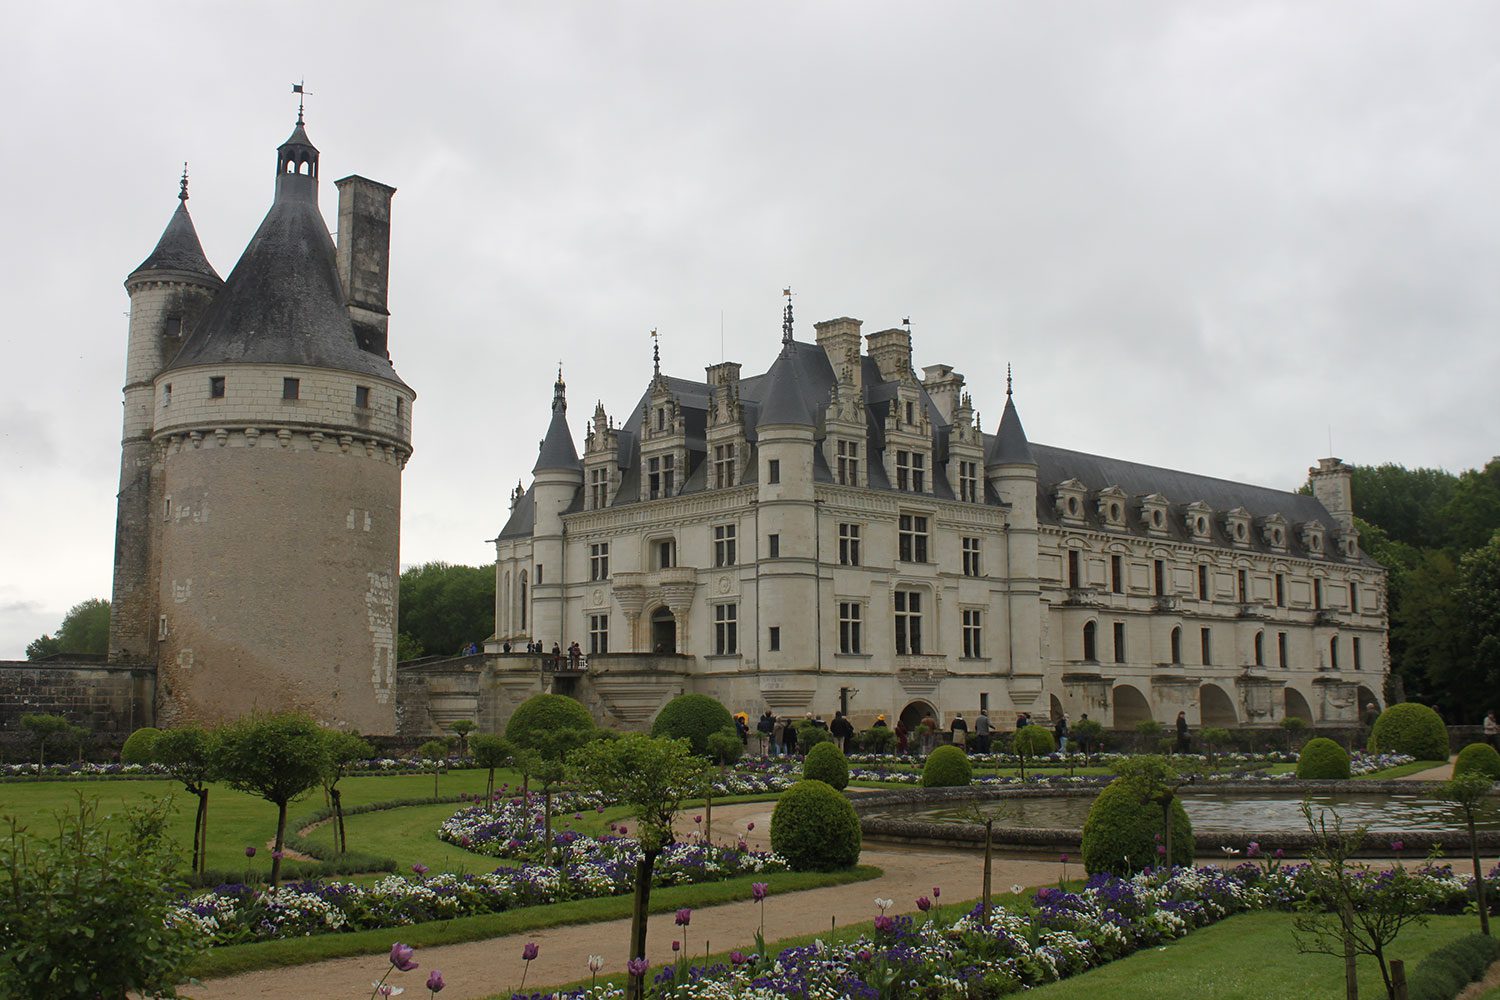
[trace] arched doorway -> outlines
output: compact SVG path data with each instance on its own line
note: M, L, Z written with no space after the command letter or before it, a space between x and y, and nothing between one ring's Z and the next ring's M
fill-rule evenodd
M1363 718L1369 706L1373 704L1378 712L1381 706L1380 699L1373 690L1364 685L1360 685L1357 690L1358 707L1359 717Z
M1064 713L1064 708L1059 698L1055 695L1049 695L1050 720L1054 724Z
M662 606L653 611L650 618L652 651L659 654L676 654L676 628L674 616L669 608Z
M1230 727L1237 725L1238 721L1237 714L1230 696L1219 686L1211 684L1200 685L1200 721L1203 726Z
M914 732L922 719L930 716L941 721L935 708L927 702L918 700L908 704L899 714L899 721L905 724L907 729Z
M1113 699L1113 721L1115 729L1132 729L1140 723L1152 720L1152 713L1148 700L1139 690L1129 684L1119 684L1112 689Z
M1284 689L1284 713L1287 718L1299 718L1310 724L1314 721L1310 706L1305 697L1294 688L1289 686Z

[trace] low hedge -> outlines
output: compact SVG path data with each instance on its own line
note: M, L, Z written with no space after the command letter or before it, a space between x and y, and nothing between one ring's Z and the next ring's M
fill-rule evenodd
M1467 746L1459 753L1454 765L1453 774L1455 778L1470 771L1482 774L1493 780L1500 780L1500 753L1488 744L1474 743Z
M1116 779L1099 794L1090 810L1082 830L1081 852L1086 871L1090 874L1109 872L1126 877L1145 868L1159 865L1166 861L1158 853L1164 831L1162 809L1157 803L1142 801L1139 791L1122 779ZM1172 802L1172 864L1191 866L1194 858L1194 838L1191 823L1179 798Z
M1428 706L1412 702L1405 702L1391 706L1379 715L1372 729L1369 741L1369 750L1373 753L1405 753L1420 761L1446 761L1449 756L1449 745L1446 727L1437 712Z
M972 769L967 756L962 749L948 744L937 748L929 755L923 769L922 780L922 787L949 787L966 786L972 783Z
M858 863L861 846L861 831L858 815L846 797L824 782L815 780L802 780L781 795L772 813L770 835L772 850L785 858L793 871L831 871L853 867Z
M1299 755L1296 770L1296 778L1306 780L1348 780L1351 776L1350 757L1341 745L1328 738L1317 737L1305 744Z
M803 775L805 779L822 781L840 792L847 787L849 779L849 770L847 760L835 742L817 743L808 753L803 763Z
M1490 964L1500 958L1500 940L1480 934L1474 934L1459 939L1428 954L1414 969L1407 982L1409 1000L1452 1000L1471 983L1481 978Z

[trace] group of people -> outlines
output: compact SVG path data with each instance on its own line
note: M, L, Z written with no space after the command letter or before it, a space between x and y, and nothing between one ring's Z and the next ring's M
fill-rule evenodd
M827 721L820 715L808 711L801 720L788 716L779 718L768 707L757 721L756 730L762 739L764 752L774 756L779 754L794 755L798 747L797 725L811 725L828 732L842 751L846 753L853 749L852 741L857 731L843 711L836 711L832 720ZM873 725L878 727L886 725L882 714ZM748 739L747 729L742 735L742 739ZM743 716L737 716L737 729L740 724L738 720Z
M574 670L579 669L583 654L579 642L573 641L565 652L557 641L553 643L550 652L550 656L552 663L552 669L558 670L562 669L565 658L569 669ZM541 641L528 641L525 645L525 654L542 654L546 652ZM503 653L512 653L512 644L507 641L502 644Z

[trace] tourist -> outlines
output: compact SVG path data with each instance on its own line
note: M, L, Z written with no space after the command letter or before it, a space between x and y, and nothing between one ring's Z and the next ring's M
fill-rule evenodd
M512 653L512 646L509 639L502 644L503 653L508 654Z
M1015 727L1017 733L1030 723L1029 714L1022 712L1017 715Z
M991 726L986 710L982 709L975 721L974 730L976 752L982 754L989 754L991 746Z
M876 719L872 725L872 728L889 728L886 720L886 716L883 714L878 714Z
M1179 711L1175 722L1176 736L1175 752L1185 754L1189 752L1189 727L1183 711Z
M1495 710L1490 710L1483 721L1483 732L1486 742L1500 750L1500 721L1497 721Z
M785 756L796 756L798 743L795 723L790 719L786 719L783 724L782 735L782 748Z
M903 719L899 719L894 730L897 738L897 752L901 755L907 755L909 748L909 739L910 731Z
M581 648L578 642L574 641L570 645L568 650L570 669L576 672L579 668L581 657Z
M770 755L775 755L777 748L772 738L776 727L776 718L768 707L759 719L757 725L757 731L760 735L761 755L766 756L769 750Z
M1054 733L1058 746L1059 753L1067 753L1067 747L1069 730L1067 713L1063 712L1059 716L1054 726Z
M1090 746L1088 738L1086 736L1078 738L1079 750L1086 755L1090 752ZM1086 712L1081 714L1080 718L1080 722L1089 722L1089 717Z
M950 724L950 739L952 744L961 748L965 747L967 740L968 726L961 713L956 713Z
M936 746L937 737L936 735L939 730L939 722L933 715L929 714L921 720L920 726L921 734L921 745L923 754L930 754Z
M745 712L735 713L734 719L736 732L741 740L743 746L748 747L748 738L749 732L748 721L748 717Z
M835 716L829 728L830 732L838 742L842 751L847 754L850 748L849 741L855 734L855 729L841 710L836 712Z

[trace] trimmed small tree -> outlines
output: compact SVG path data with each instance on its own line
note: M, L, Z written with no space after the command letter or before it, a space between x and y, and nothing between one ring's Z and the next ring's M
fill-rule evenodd
M325 730L328 757L323 782L333 812L335 848L339 853L347 852L347 841L339 782L357 762L371 758L375 752L372 745L357 733L337 730Z
M206 869L207 815L208 810L209 782L214 779L212 738L208 732L197 726L185 726L162 731L152 744L155 762L165 767L170 775L198 800L194 823L192 859L192 872L201 873Z
M418 749L419 756L424 760L431 761L433 766L434 788L433 799L437 800L439 796L439 776L446 761L449 750L449 746L446 741L439 739L432 739L421 744Z
M31 736L37 748L39 774L45 765L45 748L48 741L65 736L73 727L67 719L60 715L44 713L29 713L21 716L20 724Z
M491 734L475 734L470 739L470 745L476 765L487 769L486 798L487 808L493 810L495 795L495 775L496 769L512 762L515 752L510 742L503 737Z
M1308 727L1308 723L1299 716L1287 716L1280 721L1279 725L1286 735L1288 752L1294 752Z
M596 737L593 728L585 729L566 728L548 732L536 732L530 736L530 745L519 751L517 756L529 774L541 783L544 808L544 829L542 859L543 863L550 863L553 847L553 801L557 787L567 776L566 761L569 754L587 744Z
M478 728L477 724L470 720L458 720L448 726L449 731L455 734L459 741L458 753L463 758L468 755L468 744L469 734L473 733Z
M1139 795L1142 802L1151 802L1159 806L1162 812L1163 842L1169 865L1173 862L1173 807L1179 789L1186 779L1163 755L1141 755L1120 761L1115 767L1116 774Z
M655 863L664 846L671 842L673 822L683 800L701 788L709 766L692 752L689 742L628 733L615 740L597 740L574 752L569 759L571 775L579 784L597 789L608 798L632 808L642 855L637 868L627 960L646 956L647 918ZM627 999L638 1000L644 996L643 976L631 976L627 984Z
M1056 748L1052 732L1040 725L1027 725L1016 733L1013 745L1013 750L1019 759L1021 780L1025 781L1026 771L1026 764L1028 757L1040 756L1052 753Z
M327 742L320 726L308 716L297 713L281 713L272 715L252 715L220 728L214 743L213 761L215 772L233 788L254 794L277 806L278 812L271 873L272 887L278 885L284 844L288 803L320 785L327 768Z
M1476 813L1494 787L1491 779L1485 774L1471 771L1460 774L1440 787L1442 797L1458 806L1464 816L1468 834L1476 888L1476 900L1482 935L1490 935L1488 907L1484 874L1482 870L1476 828Z
M1084 749L1086 762L1101 749L1104 736L1104 727L1098 721L1091 719L1084 719L1072 724L1070 728L1070 734Z

